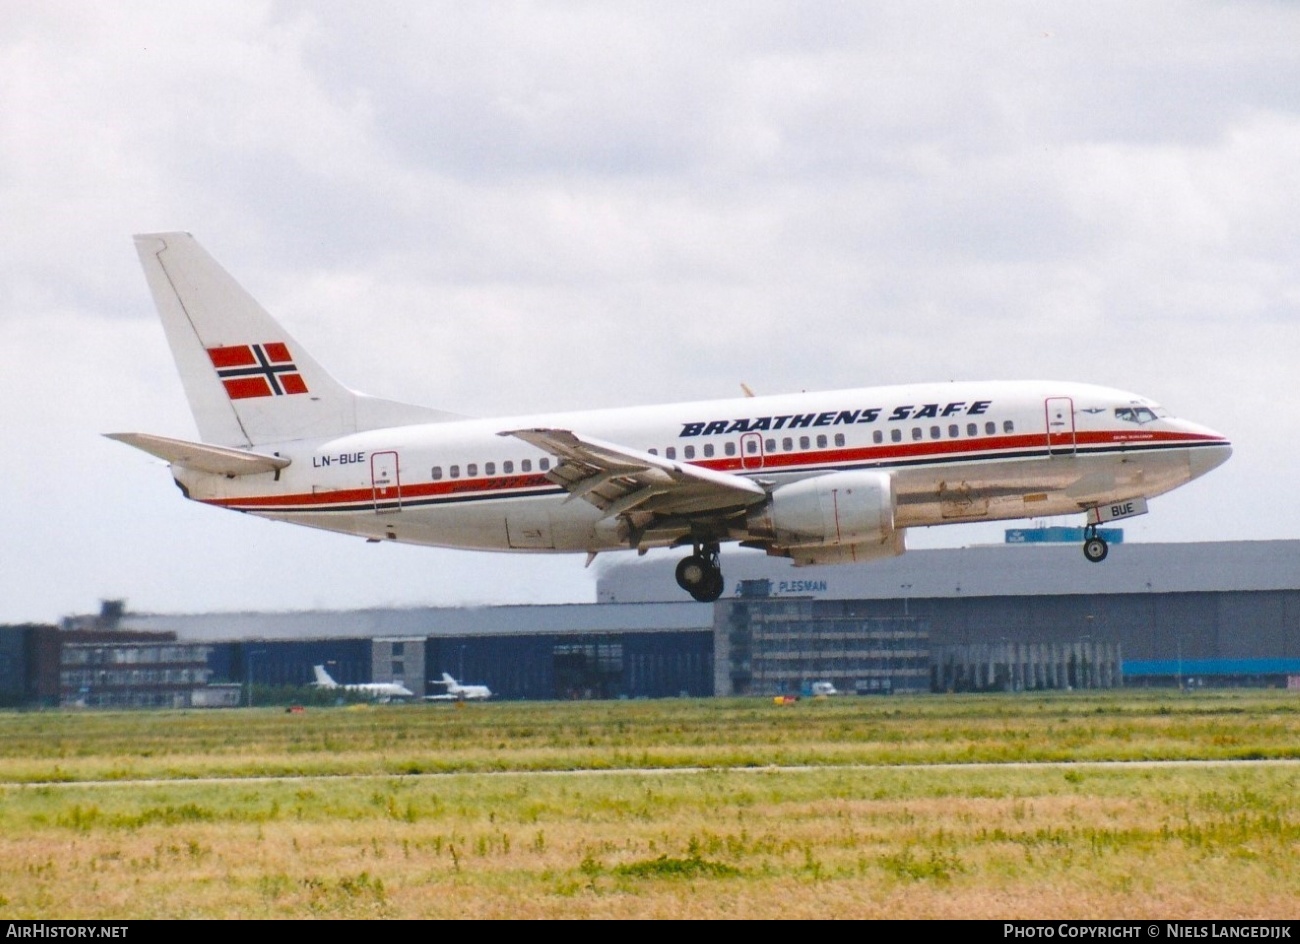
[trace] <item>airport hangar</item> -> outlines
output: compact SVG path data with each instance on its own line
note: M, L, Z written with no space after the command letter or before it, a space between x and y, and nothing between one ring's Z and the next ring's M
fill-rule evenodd
M654 697L807 692L813 680L831 680L840 691L865 693L1135 685L1283 685L1300 683L1300 541L1113 545L1107 562L1087 563L1076 544L1031 543L920 551L863 565L793 568L786 561L744 551L723 556L728 592L714 605L681 601L673 578L676 556L614 559L599 572L596 604L183 615L124 614L118 629L172 633L179 642L206 646L213 682L304 685L314 664L327 663L340 683L399 680L418 694L440 694L436 680L445 670L461 681L486 683L501 698Z

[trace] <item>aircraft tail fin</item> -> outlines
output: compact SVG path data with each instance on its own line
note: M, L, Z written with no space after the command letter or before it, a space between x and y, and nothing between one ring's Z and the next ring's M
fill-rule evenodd
M440 411L365 396L347 389L326 372L188 233L135 235L136 247L203 442L212 444L245 447L401 425L444 421L460 417Z
M319 687L328 688L332 688L337 687L337 684L325 669L323 665L314 665L313 670L315 678L315 685Z
M444 685L446 685L449 691L453 690L459 686L456 680L445 671L442 675L442 681Z

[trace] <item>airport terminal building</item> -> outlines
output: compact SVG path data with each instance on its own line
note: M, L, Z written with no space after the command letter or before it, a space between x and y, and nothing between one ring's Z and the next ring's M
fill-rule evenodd
M517 699L610 698L800 694L819 681L846 693L1040 689L1127 685L1300 685L1300 540L1185 544L1113 544L1110 558L1100 566L1086 561L1077 546L1033 543L910 552L899 558L851 566L792 568L787 561L744 551L723 556L727 590L714 605L682 600L672 574L677 555L614 558L599 574L595 604L270 613L166 614L112 613L112 620L67 619L63 627L0 628L0 696L9 702L84 704L226 704L202 691L206 685L301 685L311 681L313 664L327 664L338 682L400 681L418 695L437 694L442 671L464 682L488 684L497 697ZM98 679L152 679L153 694L135 699L123 690L102 702ZM154 658L153 652L189 661L163 667L131 664ZM125 662L131 671L108 671Z

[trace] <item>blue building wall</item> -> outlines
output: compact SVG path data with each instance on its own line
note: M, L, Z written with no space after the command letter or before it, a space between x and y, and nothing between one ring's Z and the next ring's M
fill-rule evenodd
M209 659L213 682L230 682L280 686L307 685L314 681L313 665L324 664L335 681L342 684L371 682L371 641L367 639L344 639L339 640L259 641L219 644L214 646Z
M711 632L689 632L548 634L509 636L474 636L430 638L426 643L426 677L434 681L445 671L463 683L488 685L496 697L510 699L621 698L688 696L703 697L713 694L713 645ZM430 695L442 692L442 686L430 685Z

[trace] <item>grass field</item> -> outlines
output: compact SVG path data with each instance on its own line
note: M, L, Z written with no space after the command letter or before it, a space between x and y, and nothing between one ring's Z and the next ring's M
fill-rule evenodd
M427 705L332 709L0 714L0 912L9 917L985 917L1293 918L1300 908L1300 811L1300 698L1283 691L1186 695L1130 693L807 700L786 707L759 700Z

